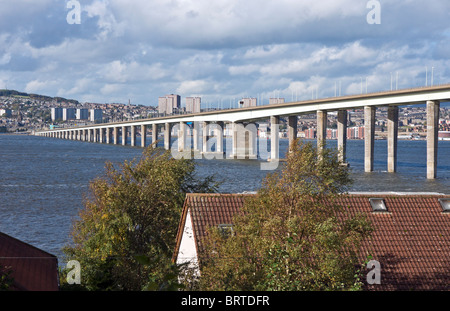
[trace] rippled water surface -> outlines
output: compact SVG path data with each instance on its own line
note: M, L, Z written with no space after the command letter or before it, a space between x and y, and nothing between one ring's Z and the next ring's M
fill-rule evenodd
M142 154L142 149L137 147L107 145L21 135L0 135L0 231L31 244L57 256L61 256L61 247L67 242L72 222L77 216L78 212L83 206L83 195L87 192L89 181L103 174L105 161L118 163L138 157ZM450 141L440 141L438 157L438 179L430 181L426 179L426 141L398 141L398 172L394 174L386 173L387 141L376 141L374 172L364 174L364 142L349 140L347 150L347 159L350 165L354 182L351 191L363 192L384 191L413 192L436 192L450 194ZM267 163L259 160L196 160L198 176L215 175L222 183L219 191L228 193L250 191L255 191L261 186L261 181L268 172L261 170L261 164ZM280 140L281 157L288 146L287 140ZM336 142L331 140L330 145L335 146ZM225 146L230 142L226 141Z

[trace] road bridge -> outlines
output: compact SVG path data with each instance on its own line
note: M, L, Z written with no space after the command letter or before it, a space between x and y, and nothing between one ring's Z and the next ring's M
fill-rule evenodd
M120 122L99 124L69 128L59 128L34 133L41 136L101 143L126 145L130 135L132 147L137 145L136 135L140 134L142 147L147 146L147 134L150 129L153 144L158 138L158 134L161 129L164 136L164 147L170 150L171 136L174 129L178 137L177 144L178 152L193 152L208 153L206 148L212 130L216 139L215 154L223 154L223 140L225 127L231 128L232 143L231 152L228 156L232 158L255 158L257 153L256 147L257 131L256 123L270 121L271 142L270 161L279 161L279 132L280 118L287 118L288 134L291 142L296 136L298 115L315 113L317 117L317 136L318 148L322 147L326 137L327 112L337 111L338 119L338 145L340 160L345 163L346 155L347 110L364 109L365 172L373 172L375 128L375 112L378 107L388 107L388 160L388 172L396 172L397 168L398 112L399 106L416 105L421 104L426 105L427 123L427 179L434 179L437 175L438 129L440 102L450 102L450 85L445 85L345 96L291 102L261 106L210 111ZM202 150L198 149L202 140ZM186 143L188 137L193 138Z

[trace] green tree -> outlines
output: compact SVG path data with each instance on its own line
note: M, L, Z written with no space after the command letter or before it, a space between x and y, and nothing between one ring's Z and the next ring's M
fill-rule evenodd
M124 290L169 289L177 280L166 276L174 274L174 268L171 262L180 215L186 192L211 192L217 189L211 176L201 180L195 176L195 165L192 160L172 158L170 152L157 148L149 147L144 150L143 155L139 160L125 161L118 170L110 163L106 163L106 175L96 179L90 183L90 191L85 201L85 208L80 212L78 220L74 223L72 233L72 245L65 247L64 252L68 260L79 260L81 267L82 290Z
M9 267L3 266L0 262L0 291L8 291L12 289L13 288L11 288L14 283L14 279L12 276L13 272Z
M337 151L326 147L319 155L314 144L295 141L291 146L284 168L267 176L257 194L245 201L242 213L235 217L232 235L224 235L217 229L210 230L206 243L210 252L200 259L202 264L200 282L200 288L206 290L355 290L361 287L358 277L358 250L362 241L371 234L371 224L362 216L352 217L334 201L347 190L350 184L349 169L339 162Z

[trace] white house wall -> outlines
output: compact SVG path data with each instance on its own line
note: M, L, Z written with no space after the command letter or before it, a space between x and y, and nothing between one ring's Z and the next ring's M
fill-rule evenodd
M199 274L198 265L198 259L193 229L192 222L189 209L187 212L182 238L181 240L176 262L178 265L182 264L189 263L189 267L195 269L197 274Z

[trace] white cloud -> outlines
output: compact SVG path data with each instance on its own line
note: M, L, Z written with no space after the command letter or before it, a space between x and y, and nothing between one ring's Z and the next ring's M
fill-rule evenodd
M57 86L58 86L58 81L54 80L43 81L39 80L32 80L26 84L25 91L25 92L32 93L37 93L44 94L44 96L46 92L49 92L49 90Z
M105 95L117 94L118 93L124 89L124 85L120 84L105 84L100 90L101 93Z
M156 63L149 65L140 63L136 61L126 62L119 60L115 60L101 67L98 72L99 76L106 81L117 83L130 83L140 81L155 80L163 78L167 75L167 69L163 68L162 64Z
M190 95L197 94L202 94L209 91L211 87L211 86L207 81L203 80L196 80L192 81L183 81L180 85L175 91L179 94L192 94Z
M97 36L99 39L103 40L107 39L109 35L116 37L124 35L126 28L126 21L118 22L114 14L111 10L111 6L109 1L104 1L96 0L91 4L83 7L83 11L87 12L88 18L98 17L98 21L97 24L100 30ZM128 4L130 5L130 1Z
M65 20L67 10L64 4L57 0L30 1L26 0L6 1L0 0L0 76L3 81L8 80L8 88L27 90L83 100L90 98L102 101L132 98L134 102L147 104L165 93L201 94L208 98L250 96L280 92L288 99L296 93L310 98L312 88L319 87L319 95L332 96L336 81L342 82L342 92L359 92L360 78L369 77L369 90L378 90L390 88L390 72L399 72L399 82L404 88L425 82L425 66L435 68L436 79L442 82L449 80L448 64L449 38L448 14L450 3L434 0L426 2L415 0L382 0L382 24L374 26L366 23L366 1L356 0L333 1L257 0L240 1L236 0L161 0L157 1L137 0L82 0L82 25L68 25ZM433 16L433 23L429 22L421 16Z
M128 1L120 0L110 0L110 10L115 12L117 20L126 21L131 32L137 36L157 42L174 46L182 46L195 48L208 47L218 47L226 45L235 46L242 46L257 43L261 43L271 40L293 41L299 38L298 34L308 37L314 36L303 31L303 25L321 22L321 28L329 28L325 20L329 18L340 20L348 17L361 16L361 21L365 22L365 3L357 0L349 0L337 1L331 0L315 1L311 0L305 1L281 0L282 1L254 0L241 1L235 0L220 0L210 1L204 0L166 1L134 1L132 6ZM328 30L336 34L332 28Z
M5 65L9 63L11 59L11 55L10 53L7 53L3 54L0 58L0 65Z
M252 59L263 58L272 57L285 53L288 48L289 50L289 45L283 44L285 45L279 45L259 46L253 47L247 50L242 58L247 59Z
M254 64L250 64L248 65L234 66L230 66L229 69L229 73L232 75L248 75L256 72L260 72L262 66Z
M75 82L69 90L59 89L58 92L58 96L64 97L69 96L81 94L89 91L92 86L92 85L96 82L91 79L87 78L81 78Z

